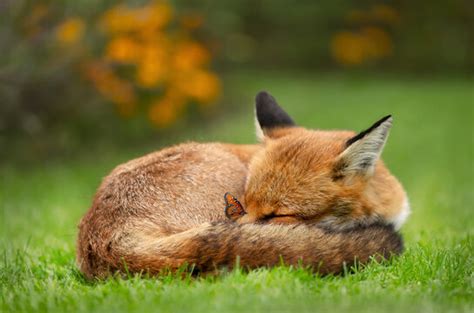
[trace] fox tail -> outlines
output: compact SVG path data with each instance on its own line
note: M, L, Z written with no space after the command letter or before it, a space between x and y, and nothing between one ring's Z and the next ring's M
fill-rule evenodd
M247 268L252 268L277 265L283 263L289 265L301 265L309 266L321 274L340 273L346 265L350 266L356 261L360 264L366 264L372 257L379 260L400 254L403 250L403 241L401 235L394 230L392 226L377 224L340 232L335 232L309 225L291 225L239 224L228 222L222 222L211 224L203 224L202 226L169 236L155 238L151 238L148 231L146 236L142 230L109 244L108 252L101 255L92 251L84 251L78 257L81 269L87 277L105 277L112 271L128 271L132 273L146 272L152 274L158 274L164 270L175 270L186 265L192 265L194 269L200 272L210 272L222 267L233 268L238 257L240 266Z

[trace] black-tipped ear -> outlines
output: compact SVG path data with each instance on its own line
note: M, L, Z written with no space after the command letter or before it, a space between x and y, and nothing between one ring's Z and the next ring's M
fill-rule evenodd
M357 141L360 140L372 132L384 123L390 120L390 127L393 120L392 115L387 115L375 123L369 128L368 129L361 132L357 135L353 137L346 142L346 146L348 147Z
M349 174L354 174L371 175L382 152L390 131L393 120L391 114L378 121L368 129L349 139L346 143L346 148L340 155L336 163L335 172L336 170L335 177L343 177Z
M291 117L280 107L276 101L270 94L265 91L262 91L257 94L256 99L256 119L260 128L259 130L257 127L257 133L261 133L264 134L268 131L275 128L288 127L296 126Z

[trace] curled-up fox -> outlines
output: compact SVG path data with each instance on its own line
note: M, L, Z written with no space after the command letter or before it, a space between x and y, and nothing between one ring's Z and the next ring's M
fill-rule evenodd
M392 124L392 117L385 117L363 132L311 130L296 126L291 118L267 92L260 92L256 98L256 122L260 145L237 145L218 143L186 143L161 150L118 166L104 179L95 196L91 207L80 222L77 249L77 263L87 278L102 278L114 272L121 272L158 274L164 270L174 270L186 265L192 265L195 271L206 272L222 267L232 268L238 258L241 266L248 268L284 264L309 266L323 274L340 272L346 263L351 264L355 259L364 264L372 257L380 258L400 254L403 248L402 239L398 231L410 212L405 190L379 159ZM226 194L226 210L222 203Z

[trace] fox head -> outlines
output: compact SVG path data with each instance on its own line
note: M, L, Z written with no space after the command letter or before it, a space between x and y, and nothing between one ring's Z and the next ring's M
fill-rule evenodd
M392 126L393 119L390 115L383 118L364 131L357 134L351 131L333 131L311 130L296 126L292 118L280 107L272 96L265 92L260 92L256 98L256 116L257 134L264 147L255 155L250 163L244 202L247 214L239 218L239 222L261 222L284 223L300 222L315 223L333 228L343 229L375 222L379 220L393 224L398 230L409 213L407 197L400 183L389 172L380 159L381 154Z

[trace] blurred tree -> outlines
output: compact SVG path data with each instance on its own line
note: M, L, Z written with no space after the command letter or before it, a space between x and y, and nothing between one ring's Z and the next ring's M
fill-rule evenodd
M190 116L195 107L206 111L222 91L219 75L210 70L212 62L221 73L237 67L318 70L389 70L403 72L472 72L474 68L474 2L467 0L417 0L369 0L357 1L335 0L302 0L292 3L283 0L233 1L172 0L168 2L149 0L64 1L44 0L2 0L0 5L0 141L1 145L17 134L29 135L31 145L66 145L74 140L73 134L90 139L107 130L112 134L127 126L123 133L151 131L142 123L145 118L158 128L168 127L184 116ZM113 114L129 118L126 125ZM108 102L114 106L101 105Z
M128 117L138 112L145 111L151 122L158 127L170 126L178 117L186 112L187 105L194 103L204 107L216 100L221 90L219 77L209 69L213 55L201 41L194 39L193 32L203 24L202 17L196 14L192 17L175 13L173 7L167 2L153 0L130 4L116 4L112 1L98 5L86 1L72 2L34 1L20 0L4 2L2 8L5 18L0 21L0 44L6 52L0 62L0 95L2 99L0 110L0 131L9 132L20 129L28 133L33 134L67 121L84 118L100 110L96 104L97 98L89 88L89 81L102 98L114 104L119 114Z
M177 6L192 10L198 10L206 16L206 29L221 40L217 45L223 53L219 56L223 64L233 63L256 67L266 67L314 69L331 69L338 68L337 64L348 65L341 61L341 55L335 56L334 45L340 46L344 43L352 45L357 44L357 49L366 51L369 45L378 47L378 54L383 53L385 57L371 58L359 63L358 68L377 66L381 68L403 71L472 71L474 63L474 2L467 0L420 0L416 1L398 0L374 0L354 1L332 0L322 1L302 0L292 3L282 0L236 1L226 0L218 1L176 0ZM334 40L341 31L344 35L342 39ZM363 30L366 26L377 32Z

